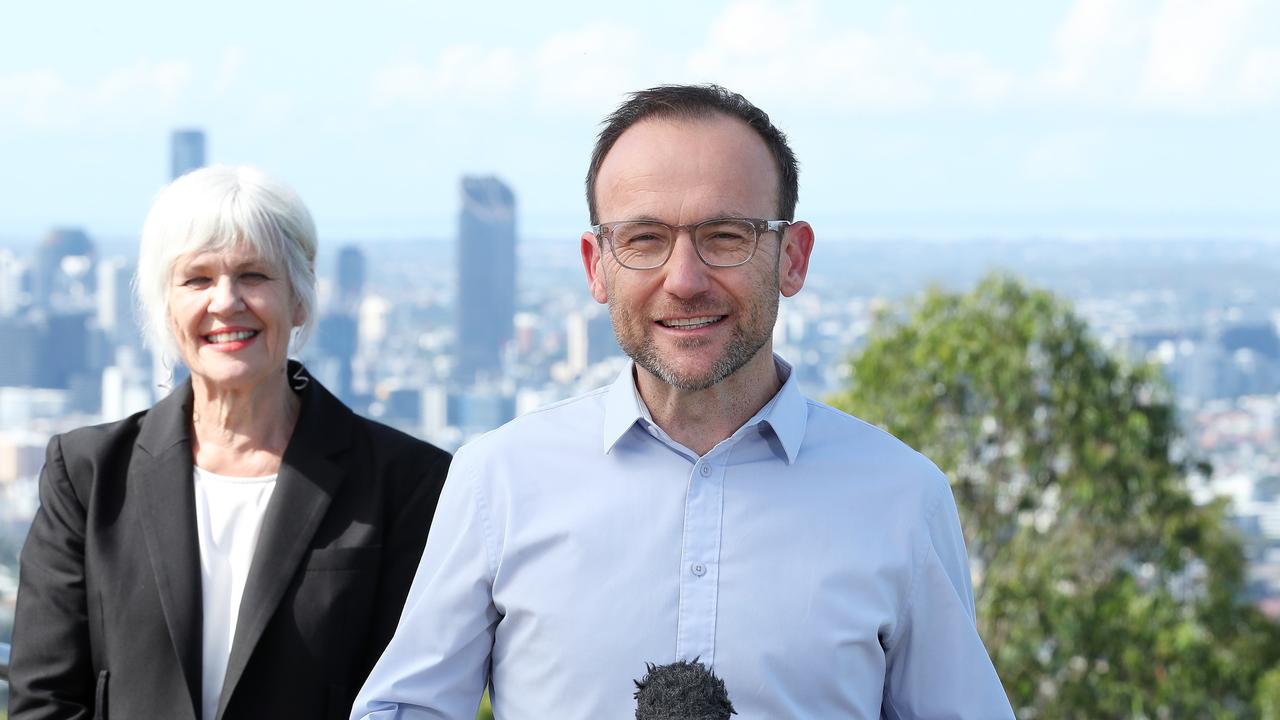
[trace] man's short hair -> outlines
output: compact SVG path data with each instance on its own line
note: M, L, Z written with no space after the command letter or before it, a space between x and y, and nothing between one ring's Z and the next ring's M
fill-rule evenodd
M689 120L706 119L718 114L742 120L757 132L774 158L778 174L778 217L768 219L793 220L798 196L798 161L787 143L785 134L772 124L767 114L741 95L714 84L700 85L663 85L635 92L606 118L593 150L586 180L586 192L591 223L599 223L595 192L595 183L605 157L619 137L629 128L641 120L652 118L667 118Z

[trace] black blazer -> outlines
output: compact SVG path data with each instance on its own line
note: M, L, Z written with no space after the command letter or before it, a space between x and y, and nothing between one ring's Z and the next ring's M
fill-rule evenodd
M192 389L188 381L151 409L118 422L75 430L51 439L39 484L40 506L23 549L11 655L11 719L98 718L198 720L200 715L202 648L201 576L195 514L191 438ZM298 421L283 458L248 576L219 705L218 718L346 718L359 688L392 635L417 566L450 458L444 451L355 414L292 362L289 376L302 401Z

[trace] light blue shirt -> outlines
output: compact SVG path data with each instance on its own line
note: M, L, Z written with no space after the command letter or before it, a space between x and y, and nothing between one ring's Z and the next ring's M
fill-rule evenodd
M352 718L472 718L487 680L498 720L609 720L635 717L634 680L644 676L646 664L698 658L723 679L740 718L1013 718L1012 711L975 627L971 582L957 512L947 479L931 462L883 431L800 394L785 362L774 358L786 381L777 395L738 431L700 458L654 425L627 369L613 385L521 417L463 447L454 459L399 627L356 700Z

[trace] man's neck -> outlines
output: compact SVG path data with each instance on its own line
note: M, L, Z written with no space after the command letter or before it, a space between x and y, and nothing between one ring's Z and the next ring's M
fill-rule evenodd
M771 349L766 345L748 363L716 385L703 390L683 390L673 387L639 366L635 368L637 389L655 423L674 440L702 456L741 427L776 395L782 384L775 366Z

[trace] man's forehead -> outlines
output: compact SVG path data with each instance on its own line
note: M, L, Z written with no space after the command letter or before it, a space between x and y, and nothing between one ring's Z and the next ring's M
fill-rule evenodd
M725 203L742 206L742 196L764 194L771 203L776 196L778 176L776 165L762 138L745 122L725 115L716 114L704 117L653 117L639 121L620 136L602 162L596 185L599 201L604 205L618 193L632 200L641 201L648 196L656 197L675 191L706 196L722 196Z

